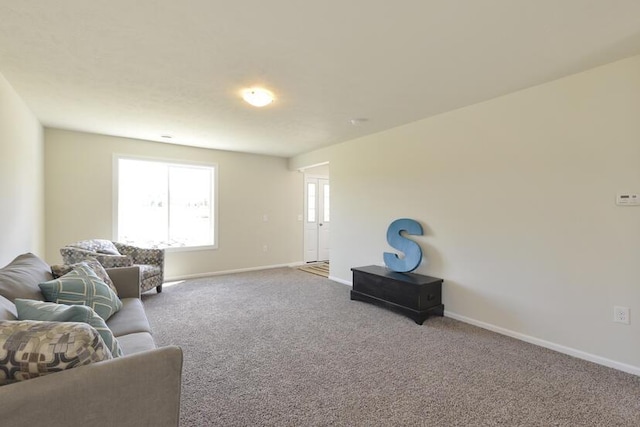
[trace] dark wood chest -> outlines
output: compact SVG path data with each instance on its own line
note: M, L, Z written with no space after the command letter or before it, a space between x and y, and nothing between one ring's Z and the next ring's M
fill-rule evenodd
M431 315L443 316L444 308L442 301L442 279L413 273L399 273L380 266L353 267L353 286L350 299L372 303L395 311L405 315L412 319L418 324L422 324L427 317Z

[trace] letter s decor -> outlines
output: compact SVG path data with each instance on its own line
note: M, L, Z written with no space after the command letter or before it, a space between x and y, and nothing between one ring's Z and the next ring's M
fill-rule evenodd
M423 230L421 225L415 220L403 218L393 221L390 225L387 231L387 240L389 245L405 254L404 258L400 258L397 254L385 252L383 255L386 266L392 270L398 272L410 272L416 269L422 261L422 252L420 246L415 242L401 235L402 230L411 235L423 235Z

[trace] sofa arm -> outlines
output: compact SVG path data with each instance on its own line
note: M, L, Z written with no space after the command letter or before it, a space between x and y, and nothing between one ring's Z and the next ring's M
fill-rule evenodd
M113 268L107 268L106 270L118 292L118 298L140 298L140 269L136 265L131 267Z
M42 425L61 426L80 426L85 425L131 427L150 426L159 427L178 426L181 388L182 352L179 347L169 346L68 370L0 387L0 418L2 425L21 427Z

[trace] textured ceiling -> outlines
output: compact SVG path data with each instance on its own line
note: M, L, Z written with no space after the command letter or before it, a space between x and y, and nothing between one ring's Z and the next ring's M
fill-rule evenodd
M288 157L499 96L612 61L640 53L640 0L361 0L308 2L296 0L243 0L230 1L192 0L38 0L20 1L0 0L0 70L45 126L167 142L160 135L172 134L171 143ZM277 101L263 110L246 105L238 95L242 88L260 83L276 93ZM368 121L354 127L349 120L366 117Z

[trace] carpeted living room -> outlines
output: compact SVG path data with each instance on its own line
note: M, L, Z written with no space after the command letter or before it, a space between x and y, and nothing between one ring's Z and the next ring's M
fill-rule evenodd
M363 426L367 425L512 426L634 426L639 422L638 377L556 352L445 317L431 317L421 326L395 312L349 299L349 287L290 267L275 269L188 280L166 288L161 294L148 293L142 296L159 344L179 344L185 353L181 418L183 426L232 425L306 426L313 425Z
M640 332L637 263L640 252L640 102L640 3L578 0L517 2L511 0L299 3L290 0L227 2L33 0L0 4L0 425L237 426L493 426L640 426Z

